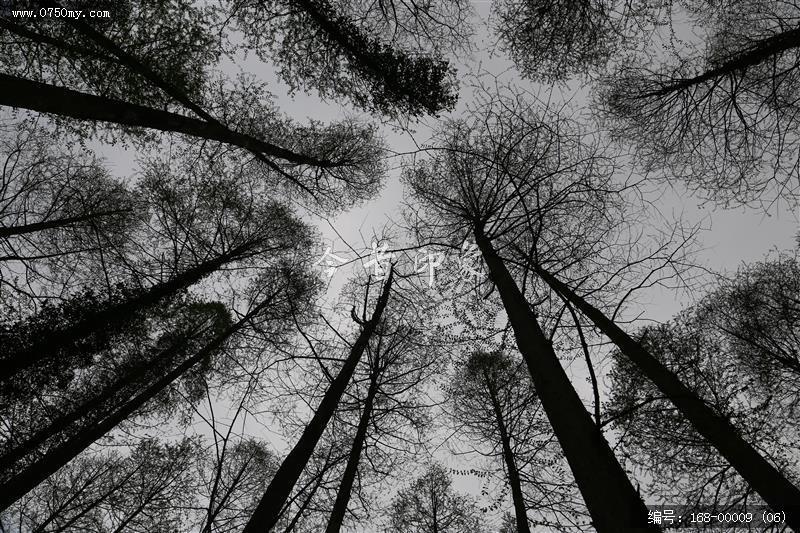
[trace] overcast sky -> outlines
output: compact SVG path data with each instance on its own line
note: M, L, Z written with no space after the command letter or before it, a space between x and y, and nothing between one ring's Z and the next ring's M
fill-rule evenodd
M800 212L788 210L784 205L776 204L767 211L743 208L723 209L704 202L697 197L687 193L680 183L675 183L671 189L665 191L659 205L663 213L681 217L690 224L700 223L706 229L699 236L701 250L696 257L699 263L717 272L733 271L743 264L763 259L770 251L790 249L796 245ZM332 231L326 221L314 220L324 238L319 244L320 258L327 245L332 245L335 253L347 257L349 245L361 250L369 244L371 234L378 233L391 221L400 219L400 209L404 193L399 180L398 157L389 162L392 169L379 196L331 221L337 232ZM336 102L322 102L316 94L288 95L285 85L278 80L271 67L252 57L231 66L259 76L268 81L280 110L292 118L331 121L358 114L354 109ZM481 71L532 90L541 89L515 76L512 66L502 54L491 54L491 39L487 35L485 22L489 9L489 2L475 2L477 37L477 49L472 57L460 57L455 63L462 80L469 74ZM666 320L691 301L691 296L663 290L655 290L640 297L641 311L646 318L659 321ZM415 126L416 133L412 135L384 126L383 133L390 149L396 152L411 152L416 144L426 142L436 121L429 119ZM106 157L114 172L122 176L129 175L134 169L132 155L119 149L111 149L97 145L97 150ZM584 382L584 371L573 364L568 370L574 377L575 384L588 399L588 392ZM333 299L348 275L347 269L335 273L328 296ZM571 98L578 112L586 91L572 95L569 88L555 88L566 98ZM463 85L459 107L448 116L457 116L471 100L470 88ZM457 486L476 493L481 490L477 479L458 479ZM447 460L452 465L464 464L464 459ZM362 268L358 263L351 268Z

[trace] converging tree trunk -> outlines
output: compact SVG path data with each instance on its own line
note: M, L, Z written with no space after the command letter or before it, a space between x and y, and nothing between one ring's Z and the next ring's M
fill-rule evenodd
M511 447L511 442L506 423L503 415L495 385L489 377L484 371L484 377L489 394L498 430L500 435L503 457L507 469L508 479L512 494L512 499L514 506L517 529L517 533L530 533L525 502L522 491L519 473L513 451Z
M569 380L556 355L551 344L542 332L535 315L490 241L479 227L475 227L473 233L507 313L520 351L527 365L539 399L569 464L597 531L602 532L616 532L622 529L635 527L647 531L659 531L658 527L647 523L647 509L598 428L594 423Z
M770 37L755 43L749 47L716 66L694 77L672 80L661 88L638 95L637 98L645 98L665 96L712 80L719 77L731 75L763 62L778 54L800 47L800 27Z
M105 405L109 409L113 409L114 405L108 403L124 389L131 389L124 398L125 400L134 393L135 387L155 369L160 369L167 371L170 364L182 351L188 341L194 336L202 333L207 329L202 326L208 322L203 320L203 323L192 329L154 357L139 362L129 370L119 377L82 402L61 415L56 417L44 426L0 456L0 471L11 468L16 461L32 453L41 445L49 439L65 431L76 422L83 419L87 419ZM118 398L118 403L124 399Z
M661 363L603 313L574 292L566 285L542 267L534 266L537 273L551 288L562 295L580 310L641 370L693 425L696 431L710 443L775 511L785 511L787 524L796 530L800 530L800 490L741 437L740 433L728 420L717 414L699 397L682 383L676 374Z
M55 355L59 350L97 331L113 332L128 323L135 314L157 304L189 287L226 264L246 256L257 243L247 243L187 270L164 282L155 285L119 303L112 303L101 310L89 313L83 318L65 328L55 329L32 340L30 344L21 350L6 356L3 360L3 365L0 371L0 383L13 377L21 371L31 367L44 360Z
M191 357L149 385L110 415L78 433L49 451L26 467L20 472L0 485L0 511L4 510L70 461L96 441L130 416L186 372L209 356L220 347L272 301L274 295L255 307L243 318L223 331Z
M81 120L108 122L126 126L149 128L169 132L174 132L233 145L249 151L258 156L275 157L296 164L324 167L336 167L337 163L316 159L266 142L251 136L232 131L220 124L110 98L85 93L0 73L0 104L35 111L55 114Z
M342 479L338 489L334 505L326 529L326 533L339 533L346 513L354 481L356 476L370 421L374 400L378 390L378 369L375 369L370 378L370 383L359 422Z
M342 396L381 318L389 298L394 273L392 269L382 289L371 318L363 324L359 335L341 369L327 390L314 415L306 427L298 441L286 457L271 482L244 530L244 533L262 533L271 531L280 517L281 512L293 489L337 407Z

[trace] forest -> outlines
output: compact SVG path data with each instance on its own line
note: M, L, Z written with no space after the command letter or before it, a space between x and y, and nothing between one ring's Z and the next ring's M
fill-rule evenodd
M800 532L800 0L0 0L0 533L472 533L709 531Z

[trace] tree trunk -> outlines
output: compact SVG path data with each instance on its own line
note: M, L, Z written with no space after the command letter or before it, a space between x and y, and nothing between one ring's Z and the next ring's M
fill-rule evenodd
M279 158L295 164L316 166L324 168L340 166L333 162L319 159L292 151L199 119L106 97L97 96L0 73L0 105L8 106L84 120L114 123L125 126L146 128L169 132L175 132L237 146L259 155Z
M387 303L394 273L391 269L370 320L363 325L361 332L340 371L327 390L311 421L307 425L300 438L280 466L244 530L243 533L265 533L272 530L279 518L280 514L296 483L312 454L339 402L372 335L377 327Z
M13 226L0 227L0 238L37 232L49 229L64 227L114 214L119 214L124 212L128 212L131 210L118 210L114 211L104 211L71 217L43 221L35 223Z
M642 94L637 98L643 98L663 96L695 86L719 77L743 71L749 67L759 64L776 55L789 50L800 47L800 28L796 28L762 40L717 66L706 71L699 75L689 78L675 80L659 89Z
M535 266L537 273L551 288L562 295L585 314L642 372L667 397L695 428L739 473L774 511L786 511L786 522L794 529L800 532L800 490L794 485L742 438L738 431L728 420L714 412L704 401L682 383L676 374L666 367L599 310L590 304L543 268Z
M152 359L141 361L128 372L76 407L52 420L45 426L7 452L0 456L0 471L10 469L16 461L31 453L48 439L66 430L74 423L91 415L93 411L107 402L126 387L130 387L140 382L154 366L159 368L167 366L191 337L201 332L202 324ZM133 394L133 390L117 401L125 400Z
M538 396L571 469L586 504L596 530L600 532L616 532L626 528L640 528L644 531L659 531L658 527L647 523L647 510L599 429L592 420L562 367L549 341L542 332L535 315L491 243L480 228L475 228L475 237L507 313L520 351L527 365Z
M373 373L368 391L346 467L339 487L333 509L325 533L339 533L346 513L353 485L358 469L361 454L366 438L374 400L377 390L378 375Z
M193 356L151 384L115 412L92 426L83 430L66 441L52 449L0 486L0 513L70 461L113 428L126 419L183 374L223 345L225 341L244 326L249 320L269 303L270 299L260 304L239 321L217 336Z
M9 357L2 360L3 365L0 374L0 383L11 378L21 371L33 366L38 362L53 356L59 349L69 345L97 331L113 332L128 323L135 313L159 303L196 283L225 264L238 258L240 254L245 252L247 247L242 247L229 253L224 254L190 269L165 282L160 283L125 301L91 313L76 323L63 329L52 331L21 351L14 353Z
M514 506L517 529L517 533L530 533L525 502L521 487L521 483L514 455L511 448L509 435L496 392L488 377L484 371L484 378L488 387L498 429L500 433L504 461L508 472L508 481L511 488L513 502Z

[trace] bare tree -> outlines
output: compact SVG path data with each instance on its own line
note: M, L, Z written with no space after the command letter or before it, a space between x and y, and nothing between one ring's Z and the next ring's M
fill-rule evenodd
M595 230L587 221L596 219L600 228L609 217L607 192L615 187L609 176L609 163L594 147L582 143L579 134L570 132L570 123L542 110L543 117L517 94L507 98L489 95L489 101L478 108L470 121L451 122L442 129L429 159L409 169L406 178L429 221L426 228L424 219L419 223L421 239L450 244L472 238L486 265L491 282L499 294L518 345L542 405L567 460L597 530L617 530L620 526L648 528L646 508L596 424L592 421L560 363L550 339L545 335L535 306L531 306L523 290L527 284L527 267L514 256L513 249L536 252L570 262L579 262L589 246L588 234Z
M483 531L482 520L472 502L452 489L449 475L443 467L434 464L420 477L413 481L410 486L399 491L390 510L390 523L387 531L417 533L454 533L458 531Z
M796 203L800 180L797 163L798 131L796 94L798 86L800 33L797 24L800 8L796 2L758 2L738 0L722 3L700 16L707 32L706 41L681 54L674 64L660 64L650 56L630 63L608 78L602 96L616 133L630 141L636 148L638 157L647 169L664 169L714 201L725 203L766 203L781 198L792 204Z

